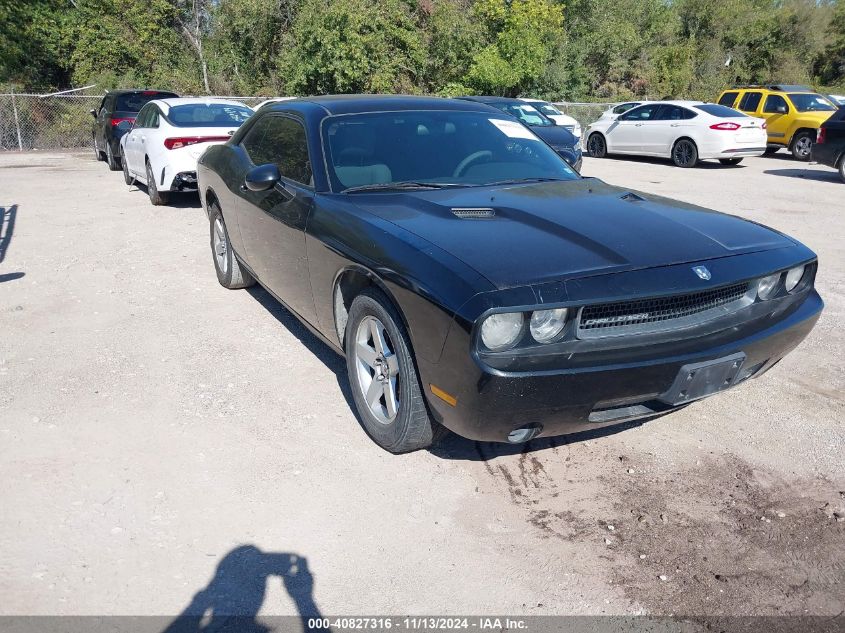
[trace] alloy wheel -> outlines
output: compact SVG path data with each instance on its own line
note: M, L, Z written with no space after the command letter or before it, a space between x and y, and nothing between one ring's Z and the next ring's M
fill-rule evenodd
M795 151L799 158L803 158L809 156L813 143L810 137L805 135L797 139L795 143Z
M677 143L674 149L674 158L676 163L680 165L687 165L691 162L693 155L693 147L686 141L682 141Z
M398 397L400 376L399 362L393 345L383 323L375 316L367 316L359 322L352 351L358 386L370 411L379 423L386 425L391 423L396 419L400 404Z
M213 229L213 251L217 268L225 275L228 271L228 242L221 217L218 216L214 222Z

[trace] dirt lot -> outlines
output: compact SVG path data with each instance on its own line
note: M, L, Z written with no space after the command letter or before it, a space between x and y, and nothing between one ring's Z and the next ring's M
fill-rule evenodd
M226 291L216 283L209 252L207 221L195 197L161 209L88 154L0 154L0 205L6 217L0 257L0 614L176 614L212 606L248 614L508 613L513 614L840 614L845 606L845 488L845 366L845 187L828 168L801 165L786 157L748 159L738 168L710 165L686 171L655 160L586 159L583 173L638 190L668 195L768 224L802 240L820 255L818 286L828 305L816 329L804 344L764 377L665 417L611 434L536 442L522 449L450 438L435 449L395 458L370 443L351 413L343 363L262 291Z

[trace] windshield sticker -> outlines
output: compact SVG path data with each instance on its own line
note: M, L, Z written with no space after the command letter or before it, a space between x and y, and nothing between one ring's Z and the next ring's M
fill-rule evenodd
M537 138L532 132L519 122L499 119L488 119L494 125L509 138L522 138L532 140L537 140Z

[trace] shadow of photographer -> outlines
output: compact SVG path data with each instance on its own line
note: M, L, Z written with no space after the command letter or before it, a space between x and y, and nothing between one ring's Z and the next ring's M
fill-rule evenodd
M308 628L308 619L323 617L313 599L313 578L305 558L293 553L266 553L252 545L245 545L232 550L220 562L210 583L195 595L191 602L162 633L217 633L221 632L256 633L268 633L271 629L258 621L257 617L265 598L268 579L278 576L295 604L304 631L327 630Z

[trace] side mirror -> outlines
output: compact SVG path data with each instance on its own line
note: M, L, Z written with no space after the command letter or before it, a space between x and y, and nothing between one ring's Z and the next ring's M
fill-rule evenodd
M93 118L97 119L97 111L96 109L92 109L89 111Z
M247 189L254 191L265 191L273 187L282 178L278 168L275 164L263 164L252 169L246 174L244 183Z
M132 122L128 120L124 120L117 123L116 129L122 132L126 132L130 130L133 126Z

